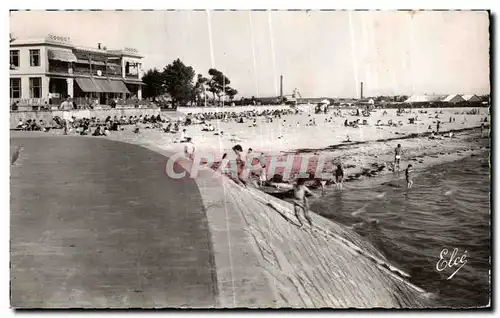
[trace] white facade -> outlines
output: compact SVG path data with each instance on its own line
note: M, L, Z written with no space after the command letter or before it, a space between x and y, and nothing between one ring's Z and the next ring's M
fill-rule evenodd
M42 39L20 40L16 39L10 43L10 94L11 100L18 101L20 105L41 105L49 103L56 98L74 97L76 90L89 92L78 86L76 79L81 78L89 78L96 82L110 82L125 85L131 89L113 92L120 85L96 86L95 92L91 91L93 96L97 96L100 102L111 96L132 97L142 100L142 57L138 54L137 50L129 49L109 51L104 48L88 48L76 47L71 43L69 38L49 35ZM134 73L126 74L125 70L127 62L134 65ZM107 72L114 62L121 66L121 70L116 68L118 72L111 71ZM126 96L130 90L130 96Z

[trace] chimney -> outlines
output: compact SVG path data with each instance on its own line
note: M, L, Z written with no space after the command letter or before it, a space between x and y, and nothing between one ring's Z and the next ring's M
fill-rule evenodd
M361 95L360 98L363 99L363 82L361 82L360 89L361 87L360 93L361 91Z
M101 43L98 43L98 49L101 49Z
M283 98L283 75L281 75L280 78L280 97Z

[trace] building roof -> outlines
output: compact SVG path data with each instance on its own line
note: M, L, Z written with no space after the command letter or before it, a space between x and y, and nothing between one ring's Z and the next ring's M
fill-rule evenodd
M36 38L32 39L14 39L10 44L11 47L30 45L54 45L67 47L71 48L75 46L70 42L62 41L52 41L48 38Z
M449 95L445 97L442 101L445 102L457 102L464 101L464 100L461 96L457 94L452 94L454 95Z
M462 95L462 98L466 101L480 101L480 99L477 95L473 94L471 95Z
M46 45L61 46L78 50L109 55L120 56L126 56L130 57L143 58L136 49L130 48L126 48L118 50L109 50L99 49L96 47L89 47L77 46L72 43L70 37L56 36L49 34L44 38L22 39L16 39L9 43L11 47L31 45Z
M429 102L433 102L442 100L443 96L441 95L412 95L404 102L409 103L416 103Z

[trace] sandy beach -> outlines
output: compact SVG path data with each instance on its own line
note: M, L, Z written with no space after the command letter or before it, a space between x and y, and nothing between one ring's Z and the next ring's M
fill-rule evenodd
M417 171L432 165L455 160L472 155L488 147L487 138L480 138L480 124L487 117L485 125L489 127L490 119L487 108L481 108L478 115L465 114L472 108L446 108L440 109L428 108L426 109L414 109L398 116L395 109L378 109L368 117L360 117L349 114L355 110L342 110L343 117L336 117L332 114L316 114L307 111L297 115L285 115L269 124L264 117L257 117L257 127L250 127L250 119L247 123L226 122L219 120L211 120L217 131L224 131L224 136L216 135L212 132L201 131L202 125L197 124L184 127L193 139L197 152L213 155L217 161L236 144L240 144L245 152L250 147L255 152L263 152L267 157L293 154L299 157L304 154L326 156L326 162L342 162L347 176L347 180L358 180L388 172L394 159L394 148L401 143L404 152L401 168L404 169L410 161ZM183 152L184 144L178 142L180 134L164 133L158 130L145 128L149 125L142 125L140 134L134 134L129 126L122 131L113 132L109 138L144 145L149 144L173 152ZM343 126L346 119L351 122L357 119L367 120L367 125L360 125L356 128ZM440 132L442 136L436 139L430 139L428 135L436 129L437 120L441 121ZM315 158L310 159L309 171L315 171ZM396 127L386 125L390 121L394 123L402 122L402 126ZM316 126L306 126L310 119L315 119ZM409 119L418 116L418 120L413 124L409 124ZM453 139L448 137L448 131L454 131ZM294 169L300 167L300 159L294 165ZM344 142L348 134L352 142ZM326 164L325 172L333 166ZM383 125L376 125L379 119ZM450 117L456 119L450 123ZM330 118L333 122L324 122Z

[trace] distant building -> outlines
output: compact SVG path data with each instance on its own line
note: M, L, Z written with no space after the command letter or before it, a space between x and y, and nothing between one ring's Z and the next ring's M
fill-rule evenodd
M462 97L465 101L470 102L480 102L481 100L477 95L473 94L474 95L462 95Z
M319 98L298 98L297 101L298 104L319 104L323 102L325 100L330 100L330 99L322 97L317 97Z
M10 100L19 100L21 105L41 105L48 103L58 105L65 97L87 98L97 100L99 104L106 104L108 99L121 98L131 98L142 99L142 57L135 49L109 50L100 44L93 48L80 47L73 45L68 37L49 35L45 38L30 40L15 40L10 43Z
M442 95L412 95L404 102L407 103L427 103L440 101L444 98L443 97Z
M456 94L452 95L449 95L445 97L442 101L447 103L451 103L455 104L456 103L463 102L464 100L460 95Z
M375 104L375 100L372 98L363 98L361 99L357 100L358 104L365 105L373 105Z

